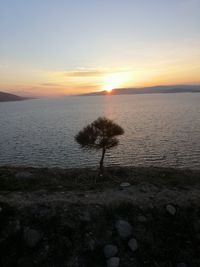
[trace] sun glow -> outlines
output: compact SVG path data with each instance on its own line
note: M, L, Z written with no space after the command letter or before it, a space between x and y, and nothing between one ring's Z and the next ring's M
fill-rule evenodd
M112 73L105 76L104 79L103 84L104 82L103 89L104 90L108 92L108 93L112 92L113 89L119 88L125 86L128 81L129 81L131 77L130 76L130 72L126 72L121 71L123 72Z
M104 88L108 93L113 92L111 91L115 88L111 85L105 85Z

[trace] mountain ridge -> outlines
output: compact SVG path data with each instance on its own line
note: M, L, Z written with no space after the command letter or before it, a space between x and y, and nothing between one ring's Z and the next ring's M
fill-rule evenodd
M200 85L175 85L173 86L156 86L137 88L120 88L114 89L110 92L105 91L87 93L85 94L80 94L77 96L92 96L111 95L117 95L136 94L146 94L165 93L200 93Z
M22 97L14 94L12 94L5 92L0 91L0 102L4 102L17 101L27 100L31 98L26 97Z

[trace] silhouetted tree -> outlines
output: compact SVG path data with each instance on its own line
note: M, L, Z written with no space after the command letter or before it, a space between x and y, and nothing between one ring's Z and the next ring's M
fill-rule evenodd
M84 149L89 150L95 149L93 150L98 150L102 149L102 155L100 161L100 171L99 175L103 173L103 165L105 153L107 149L110 149L118 145L119 141L116 137L117 136L124 134L124 132L123 128L118 125L111 120L108 119L104 117L99 117L99 118L87 126L82 129L75 137L76 142Z

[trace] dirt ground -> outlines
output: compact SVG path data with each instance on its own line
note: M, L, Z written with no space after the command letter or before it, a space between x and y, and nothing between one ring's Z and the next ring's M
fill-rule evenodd
M104 255L104 247L108 244L112 244L117 247L116 257L120 267L178 267L182 266L189 267L200 267L200 171L182 170L158 168L110 168L106 169L103 177L97 177L97 171L88 169L44 169L6 166L0 168L0 266L7 267L13 266L22 267L26 266L57 267L98 267L109 266L109 262ZM116 224L120 219L132 225L133 231L128 239L121 239L116 229ZM128 244L132 237L138 241L138 251L132 252Z

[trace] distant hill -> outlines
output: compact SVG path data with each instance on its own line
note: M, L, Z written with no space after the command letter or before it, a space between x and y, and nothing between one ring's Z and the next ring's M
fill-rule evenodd
M15 101L20 101L29 99L30 98L23 97L8 93L2 92L0 92L0 102Z
M146 94L165 93L200 93L200 85L177 85L173 86L155 86L151 87L135 88L125 88L115 89L110 93L106 92L108 91L95 92L84 94L78 95L81 96L90 96L109 95L107 94L115 95L134 94Z

